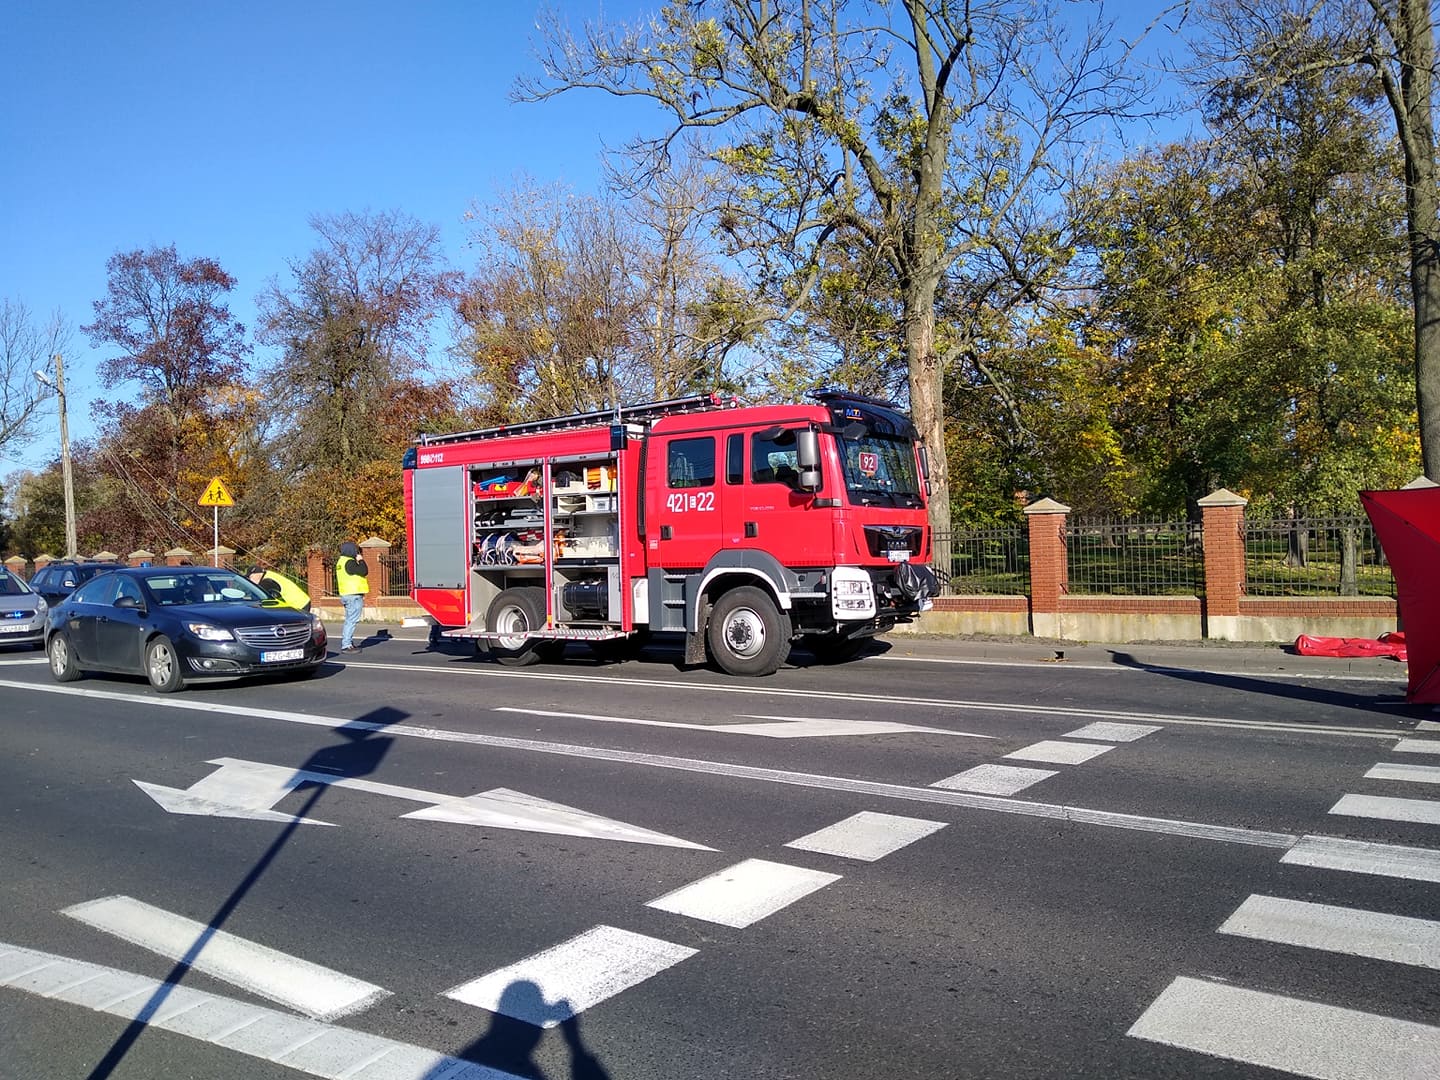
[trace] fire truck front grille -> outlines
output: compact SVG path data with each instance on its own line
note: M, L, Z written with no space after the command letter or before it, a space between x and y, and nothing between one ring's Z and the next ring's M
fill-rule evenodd
M906 526L867 526L864 529L868 550L872 556L883 558L891 551L904 551L913 556L920 556L922 528Z

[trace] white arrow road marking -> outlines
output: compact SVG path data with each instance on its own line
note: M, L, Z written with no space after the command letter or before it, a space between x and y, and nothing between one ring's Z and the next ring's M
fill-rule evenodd
M327 825L331 823L274 811L271 807L307 780L307 774L294 768L251 762L221 761L209 762L223 766L186 789L178 789L136 780L132 781L168 812L187 815L214 816Z
M513 1074L379 1036L292 1016L271 1009L116 969L0 942L0 985L133 1021L163 994L161 1005L142 1017L147 1026L176 1033L318 1077L352 1080L516 1080Z
M465 797L326 773L277 766L240 759L218 758L208 762L221 768L183 791L133 781L169 812L294 821L310 821L267 809L303 783L325 785L431 804L429 808L400 815L404 817L504 829L710 851L710 847L504 788Z
M1186 977L1176 978L1126 1033L1131 1036L1219 1057L1324 1080L1387 1080L1435 1076L1440 1063L1440 1028Z
M748 859L648 902L646 906L696 919L739 928L744 928L840 879L840 875L756 859Z
M60 913L177 962L187 956L201 938L205 941L198 954L188 961L188 967L223 980L318 1020L329 1021L365 1008L391 993L380 987L203 924L126 896L113 896L68 907Z
M776 721L772 723L744 724L706 724L653 720L609 715L543 710L519 707L496 707L494 711L552 718L575 719L702 731L752 735L774 738L804 738L905 733L928 733L986 739L996 738L992 736L901 723L878 721L746 715L747 719Z
M603 924L530 957L450 989L444 996L544 1028L552 1027L698 953L696 949Z
M947 823L867 811L862 811L836 823L787 843L786 847L866 861L875 861L945 827Z

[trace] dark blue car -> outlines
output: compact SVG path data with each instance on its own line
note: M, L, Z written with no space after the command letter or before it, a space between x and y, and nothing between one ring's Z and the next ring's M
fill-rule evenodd
M118 568L87 581L51 610L45 640L51 673L57 681L70 682L90 670L144 675L161 692L179 691L188 681L233 678L274 673L302 677L313 674L327 654L327 632L318 616L281 605L244 577L223 568L187 567Z

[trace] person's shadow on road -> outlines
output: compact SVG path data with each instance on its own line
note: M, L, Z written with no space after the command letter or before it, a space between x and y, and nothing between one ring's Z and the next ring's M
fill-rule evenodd
M579 1017L566 999L546 1003L541 987L529 980L514 980L503 990L487 1032L466 1046L457 1057L530 1080L562 1080L544 1071L534 1056L548 1028L558 1025L569 1052L569 1080L610 1080L610 1075L585 1045L581 1036ZM437 1080L449 1071L449 1066L442 1066L425 1080Z

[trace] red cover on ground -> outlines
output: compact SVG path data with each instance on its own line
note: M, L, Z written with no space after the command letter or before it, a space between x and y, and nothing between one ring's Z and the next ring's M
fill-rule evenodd
M1384 634L1378 639L1324 637L1301 634L1296 640L1295 649L1302 655L1337 657L1391 657L1400 661L1408 660L1404 634L1396 632Z

